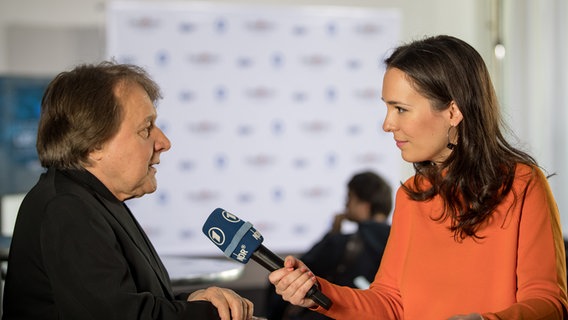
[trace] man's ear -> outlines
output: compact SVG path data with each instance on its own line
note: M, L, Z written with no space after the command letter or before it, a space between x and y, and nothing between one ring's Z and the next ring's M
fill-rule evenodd
M373 217L373 213L371 209L371 203L366 201L361 201L361 204L359 204L365 208L361 209L364 212L366 212L370 215L366 218L369 219Z
M448 109L449 113L449 121L450 125L455 127L456 126L463 120L463 116L459 107L455 102L456 101L451 101L450 105Z
M88 158L91 163L91 164L101 160L103 157L103 148L99 146L98 146L93 149L93 150L89 152L88 157Z

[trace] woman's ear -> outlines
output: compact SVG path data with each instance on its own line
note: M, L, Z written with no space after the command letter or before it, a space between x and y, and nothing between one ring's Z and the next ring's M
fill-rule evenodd
M455 102L456 101L451 101L450 105L448 109L449 113L449 121L451 126L456 126L463 120L463 116L459 107Z

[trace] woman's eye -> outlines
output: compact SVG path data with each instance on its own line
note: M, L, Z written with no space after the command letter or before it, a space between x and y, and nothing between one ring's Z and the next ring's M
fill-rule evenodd
M399 112L397 113L402 113L406 111L407 110L401 107L397 107L399 106L395 107L395 109Z

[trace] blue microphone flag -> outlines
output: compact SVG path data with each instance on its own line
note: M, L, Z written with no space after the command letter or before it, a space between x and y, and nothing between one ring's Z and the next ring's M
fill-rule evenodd
M228 257L244 264L248 262L255 250L260 246L263 241L262 235L253 227L251 223L242 220L235 215L221 208L216 208L210 215L204 224L202 230L207 237Z

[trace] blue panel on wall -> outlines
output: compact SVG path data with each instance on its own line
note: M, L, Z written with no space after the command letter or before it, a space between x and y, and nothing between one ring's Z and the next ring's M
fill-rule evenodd
M35 147L41 100L43 93L51 78L45 77L34 77L0 76L0 194L18 193L25 192L34 184L41 169L38 161Z

